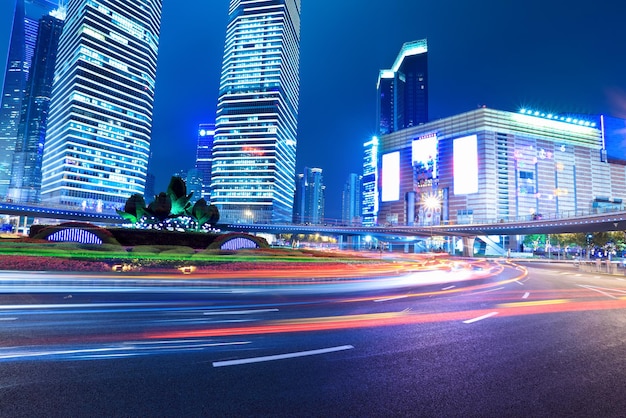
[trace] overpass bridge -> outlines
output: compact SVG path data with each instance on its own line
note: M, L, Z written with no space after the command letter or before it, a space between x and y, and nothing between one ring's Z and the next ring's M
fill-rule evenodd
M368 227L343 225L336 222L329 222L319 225L236 223L222 223L215 226L221 230L236 232L279 234L320 234L346 236L371 236L381 240L412 241L416 239L437 236L459 237L469 239L479 236L504 236L538 234L581 233L616 231L626 231L626 210L594 212L585 211L570 212L543 216L539 219L526 218L475 222L471 224L449 224L430 226L382 226ZM123 225L125 221L115 213L107 213L84 210L75 210L64 208L54 208L31 204L0 203L0 214L57 220L91 222L96 224Z
M258 224L252 223L230 224L219 224L218 227L224 230L233 231L277 234L282 233L305 234L327 234L411 237L444 236L454 236L467 237L485 235L518 235L541 234L605 232L610 231L626 231L626 210L598 213L580 212L571 214L567 213L553 216L543 216L539 219L519 219L477 222L470 224L449 224L429 226L377 226L373 227L351 226L329 223L318 225L279 224Z

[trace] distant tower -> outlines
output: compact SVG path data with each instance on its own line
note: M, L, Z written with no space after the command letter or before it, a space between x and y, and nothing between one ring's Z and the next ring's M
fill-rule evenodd
M342 222L347 225L361 225L362 188L362 176L355 173L350 173L343 190L342 197Z
M363 226L376 226L379 201L378 200L378 172L377 167L378 161L378 153L379 139L375 135L372 139L364 143L363 177L362 178L362 220Z
M377 86L378 99L377 104L377 126L380 135L387 134L398 130L428 122L428 90L427 39L405 43L391 69L380 71Z
M202 184L201 195L194 197L203 198L208 202L210 197L212 154L215 130L215 124L200 124L198 130L196 161L195 167L199 174Z
M57 3L45 0L17 0L13 19L6 71L0 106L0 199L6 198L11 177L11 169L23 104L31 65L36 46L39 24L39 20L57 7Z
M63 27L63 20L48 14L40 19L37 42L30 70L27 90L23 102L23 106L12 165L12 172L8 194L9 199L15 202L36 203L40 201L41 173L42 158L46 135L46 127L53 82L58 43Z
M69 0L65 25L59 44L46 141L43 158L41 198L43 203L110 209L123 206L129 196L136 193L144 194L150 148L154 95L160 27L162 0Z
M291 222L294 190L299 94L300 18L301 0L231 0L217 110L213 155L211 190L211 203L218 206L221 222L281 222Z
M318 168L310 168L306 167L303 174L298 174L296 181L296 191L294 197L294 210L293 223L302 224L308 223L313 224L321 224L324 219L325 191L325 187L323 183L322 169Z

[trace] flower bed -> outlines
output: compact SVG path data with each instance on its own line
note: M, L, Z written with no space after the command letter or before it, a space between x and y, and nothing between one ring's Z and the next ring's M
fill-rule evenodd
M0 258L0 270L38 271L63 271L86 272L92 272L111 271L111 265L98 261L91 261L79 260L57 257L35 256L11 255L2 255Z

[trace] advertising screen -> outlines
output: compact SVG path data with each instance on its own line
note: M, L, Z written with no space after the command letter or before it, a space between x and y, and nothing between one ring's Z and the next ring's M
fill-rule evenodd
M382 191L381 200L384 202L400 200L400 152L394 152L392 153L384 154L382 157Z
M477 138L476 134L469 136L458 138L453 141L454 195L464 195L478 193L478 161Z
M417 187L427 186L431 186L434 179L438 178L437 164L438 160L438 139L436 134L431 134L420 137L412 142L412 160L414 183Z
M604 116L604 126L605 146L607 153L607 158L609 162L622 164L626 164L626 120L613 117L608 117Z

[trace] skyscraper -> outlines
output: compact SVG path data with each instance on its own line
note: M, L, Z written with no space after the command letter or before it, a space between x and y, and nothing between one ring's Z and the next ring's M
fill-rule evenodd
M63 27L63 20L48 14L40 19L36 46L29 74L28 84L22 110L11 170L11 176L8 193L8 198L13 202L38 203L41 184L41 166L46 134L47 119L51 97L58 43ZM62 17L64 12L60 11L55 15Z
M162 0L69 0L65 25L59 44L54 83L42 168L41 199L46 203L107 209L122 206L131 194L144 192L150 147L154 95Z
M293 222L299 224L319 224L323 222L324 218L325 192L325 187L323 181L322 169L305 167L304 173L298 175L296 181L296 187L294 197L294 201Z
M375 135L372 139L364 143L363 177L362 178L362 218L363 226L377 226L377 216L379 203L378 198L378 153L379 139Z
M378 99L377 104L377 126L380 134L387 134L398 130L428 122L428 88L427 39L410 42L404 44L391 69L381 70L379 74L377 86Z
M213 155L211 190L211 203L218 207L223 222L240 222L253 220L257 222L288 222L292 219L295 173L297 121L299 98L300 0L231 0L217 110Z
M32 60L34 54L40 18L54 10L58 3L46 0L17 0L13 20L7 64L0 108L0 199L5 198L7 193L11 176L11 169L24 98Z
M203 198L208 201L210 197L212 154L215 130L215 124L200 124L198 130L198 137L196 159L195 167L200 177L202 185L201 194L200 196L194 196L198 199Z
M342 222L347 225L361 225L362 183L362 176L355 173L350 173L343 190L342 197Z

